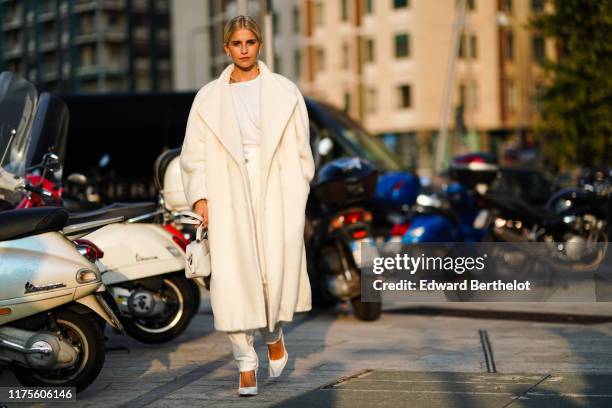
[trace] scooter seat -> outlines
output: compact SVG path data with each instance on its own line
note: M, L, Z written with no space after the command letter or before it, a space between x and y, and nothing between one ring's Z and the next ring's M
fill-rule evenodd
M67 225L71 225L76 224L107 219L117 217L123 216L125 221L135 217L155 212L158 208L158 204L155 202L139 202L137 203L117 203L98 209L91 211L72 213L70 213L69 219Z
M69 213L66 209L59 207L41 207L37 208L32 208L11 210L0 212L0 241L12 240L40 234L47 232L59 231L63 229L67 222Z

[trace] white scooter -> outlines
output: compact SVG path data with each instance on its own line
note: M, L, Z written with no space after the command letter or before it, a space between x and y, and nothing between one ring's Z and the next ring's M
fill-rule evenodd
M69 212L56 206L0 212L0 315L0 367L7 366L24 386L76 387L78 393L95 380L102 368L105 358L105 349L102 319L118 331L122 332L122 326L105 297L110 297L101 282L100 273L94 262L103 254L90 242L82 240L71 241L66 238L66 234L78 234L120 219L108 220L66 227Z

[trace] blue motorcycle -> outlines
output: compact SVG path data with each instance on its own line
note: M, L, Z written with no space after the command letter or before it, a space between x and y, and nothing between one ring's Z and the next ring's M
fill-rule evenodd
M412 219L407 222L408 226L401 240L401 244L411 244L429 242L480 242L486 237L488 226L487 220L488 210L482 208L478 203L478 196L460 183L454 182L446 187L441 194L434 194L428 195L422 194L417 197Z

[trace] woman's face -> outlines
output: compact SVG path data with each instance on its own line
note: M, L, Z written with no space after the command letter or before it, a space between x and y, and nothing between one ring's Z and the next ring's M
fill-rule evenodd
M247 29L239 29L233 33L228 44L224 45L225 53L229 52L234 64L242 68L247 68L256 63L259 50L262 45L257 39L253 32Z

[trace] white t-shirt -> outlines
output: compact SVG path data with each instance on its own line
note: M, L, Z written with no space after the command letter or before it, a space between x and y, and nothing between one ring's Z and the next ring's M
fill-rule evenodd
M260 145L260 131L261 127L260 116L260 96L261 76L260 74L255 78L248 81L229 83L235 111L242 137L242 141L244 145Z

